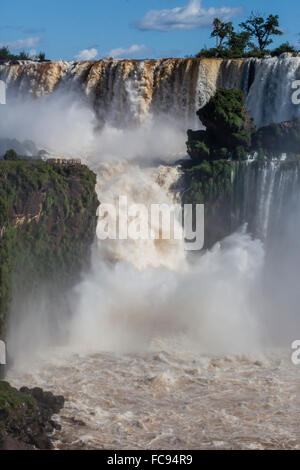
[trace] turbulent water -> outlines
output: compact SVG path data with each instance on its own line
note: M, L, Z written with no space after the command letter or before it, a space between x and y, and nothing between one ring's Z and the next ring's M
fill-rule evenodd
M82 280L67 296L73 314L63 326L68 333L63 345L49 345L47 340L32 356L24 345L13 352L15 363L7 378L15 385L41 386L67 397L66 406L59 417L63 429L54 436L57 448L181 449L212 448L300 448L300 437L298 428L299 402L297 391L300 373L290 360L290 344L298 337L299 274L300 186L298 166L290 167L285 161L258 167L248 164L233 174L232 183L234 187L230 216L237 230L210 250L199 254L187 255L181 240L100 240L99 224L89 272L83 274ZM6 136L31 137L38 143L67 155L76 151L97 174L97 191L100 202L117 205L117 197L125 194L130 203L145 204L178 202L180 170L173 162L184 153L186 123L193 123L196 107L205 103L219 86L242 88L246 92L248 109L253 110L257 124L294 117L298 112L289 99L291 84L297 77L300 59L283 56L279 59L222 61L218 60L173 59L156 61L127 61L105 60L96 62L31 64L0 67L0 77L7 79L12 106L8 107L2 131ZM20 325L37 338L43 338L43 308L37 309L40 321L32 321L32 314ZM270 92L276 86L282 108L280 114ZM11 336L22 337L19 324L14 324ZM156 225L152 230L160 234L161 228ZM28 94L40 99L28 100ZM26 113L28 125L21 118ZM285 78L287 87L280 85Z
M41 386L56 393L63 393L67 399L65 408L58 418L63 430L55 435L55 447L61 449L300 449L299 412L299 371L292 365L286 351L273 351L263 355L209 357L190 351L178 341L170 342L156 340L149 352L142 354L120 354L111 353L75 354L65 350L51 350L28 370L23 368L9 375L9 379L19 386L24 384Z
M298 427L300 378L297 368L292 365L285 335L284 349L275 349L271 339L274 323L282 331L281 311L275 313L274 305L267 306L267 289L263 289L263 275L272 276L265 260L265 251L261 242L247 234L244 229L223 241L212 250L190 261L186 258L182 244L163 240L159 245L142 241L99 241L94 251L92 269L73 293L73 319L69 325L70 335L66 346L40 350L38 360L35 355L28 361L22 352L8 378L15 385L40 386L67 397L66 407L57 418L63 427L53 438L57 449L259 449L300 448L300 436ZM151 168L120 162L116 164L100 164L97 190L102 201L115 201L116 196L125 192L133 202L172 201L178 196L169 190L178 177L177 167L162 166ZM266 237L276 213L277 201L281 197L284 211L292 193L300 196L298 173L283 170L278 163L270 168L262 169L254 184L259 184L261 191L254 204L257 209L254 227ZM290 275L287 280L269 279L273 290L277 283L285 290L292 281ZM249 168L244 175L245 201L253 176ZM281 191L274 197L274 185L280 182ZM295 334L298 319L289 324ZM271 310L274 317L271 325L267 312ZM39 335L31 323L32 334ZM287 309L289 304L281 299ZM265 350L272 343L273 349Z

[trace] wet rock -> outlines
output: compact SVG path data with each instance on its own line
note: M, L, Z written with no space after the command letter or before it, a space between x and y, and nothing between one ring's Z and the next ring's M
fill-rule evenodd
M289 158L294 159L295 157L299 158L300 150L300 120L295 120L293 121L287 121L279 123L271 123L270 125L262 127L253 135L252 144L254 150L258 152L259 155L266 156L270 158L279 158L283 152L287 154Z
M48 450L53 448L52 443L48 434L61 427L51 419L53 414L57 414L64 405L64 398L61 396L56 396L49 392L45 392L39 388L31 389L24 387L19 390L12 387L6 382L0 382L0 450L16 450L35 449Z

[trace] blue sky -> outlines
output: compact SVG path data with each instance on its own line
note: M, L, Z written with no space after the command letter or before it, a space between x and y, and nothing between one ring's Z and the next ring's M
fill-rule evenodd
M232 0L24 0L0 0L1 9L0 16L0 46L7 45L13 51L45 51L48 58L55 60L59 59L70 60L75 58L90 59L106 56L137 58L190 55L197 53L205 44L211 46L215 43L210 37L209 26L213 17L217 16L233 21L236 25L254 9L267 14L271 13L280 15L280 23L285 35L275 40L274 44L288 41L295 45L300 37L300 7L299 0Z

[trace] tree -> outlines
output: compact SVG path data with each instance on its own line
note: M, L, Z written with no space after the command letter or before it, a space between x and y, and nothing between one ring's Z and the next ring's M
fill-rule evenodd
M45 61L46 55L44 52L40 52L38 56L38 59L40 62Z
M282 54L283 53L293 53L297 52L295 48L288 42L284 42L286 43L283 43L278 47L272 51L272 55L274 56L278 56Z
M232 31L228 39L227 43L227 47L232 51L236 51L239 55L243 55L243 54L245 50L249 45L249 43L251 35L250 33L245 31L237 33L234 31Z
M16 152L12 149L8 150L7 150L3 158L4 158L4 160L10 161L14 161L18 160L18 156Z
M213 30L211 34L211 37L215 37L216 41L217 49L222 50L224 41L233 31L233 27L232 22L224 23L219 19L215 18L213 22Z
M23 60L27 60L29 59L29 55L24 51L20 52L20 53L18 57L18 59Z
M0 49L0 60L8 60L10 57L10 53L7 47L3 47L1 48Z
M247 32L258 41L258 47L261 52L265 50L273 41L271 36L283 34L279 27L279 16L270 14L267 18L263 17L256 13L252 12L250 16L246 21L241 23L239 26Z

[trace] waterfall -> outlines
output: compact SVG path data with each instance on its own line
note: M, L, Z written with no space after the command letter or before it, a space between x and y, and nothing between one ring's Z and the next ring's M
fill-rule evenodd
M184 154L186 126L193 124L197 107L206 103L218 87L237 87L247 92L247 107L255 112L257 122L264 122L265 116L258 114L259 107L267 110L269 121L279 117L271 91L263 93L269 79L274 84L286 77L289 85L300 58L282 57L278 59L254 60L169 59L137 61L105 60L93 62L22 63L10 66L0 65L0 76L8 85L8 100L1 131L17 138L43 138L55 150L61 145L61 153L68 158L68 143L72 144L76 151L87 165L97 173L99 201L113 202L117 195L126 195L132 203L170 202L174 196L169 189L179 176L175 167L157 164L157 160L173 162ZM168 240L138 242L130 240L98 242L94 249L91 272L87 274L78 288L77 296L78 302L74 307L78 335L89 344L92 336L95 344L120 341L126 346L147 341L156 335L183 332L196 338L196 342L206 351L242 351L258 343L257 317L251 301L260 278L264 256L263 242L268 252L280 239L283 219L288 227L294 222L286 215L292 203L297 210L298 204L294 199L299 193L299 173L297 165L287 161L264 163L256 162L237 165L233 171L231 200L226 202L226 211L221 220L228 219L231 224L231 236L224 240L218 235L219 242L213 249L191 259L184 251L182 244ZM282 106L282 114L287 117L292 109L287 97ZM248 232L236 230L248 224ZM287 88L280 86L280 92L283 97ZM253 95L256 88L258 98L255 103ZM99 133L92 132L97 126Z
M231 212L232 226L236 228L239 225L248 224L248 229L254 236L259 238L267 244L282 231L282 226L287 223L287 219L292 212L296 211L295 215L297 218L300 207L300 186L299 163L295 161L273 161L268 163L252 162L239 165L237 170L234 175Z
M105 59L93 62L66 62L62 61L45 63L21 62L15 65L0 65L0 79L6 82L8 90L8 98L16 95L23 98L27 96L37 97L61 91L65 93L76 91L90 106L96 114L100 125L107 123L121 127L134 124L139 125L152 116L168 116L183 121L184 126L198 127L195 113L198 108L204 106L219 87L242 89L245 93L247 108L258 126L273 122L293 119L300 116L299 108L292 104L291 96L293 92L292 81L300 79L300 58L285 54L278 58L225 60L219 59L167 59L138 61L130 60L113 60Z
M268 124L271 122L279 122L296 119L300 119L300 107L292 103L292 95L295 90L292 87L293 81L300 79L300 57L293 57L288 54L284 54L278 58L258 59L254 60L255 73L255 77L248 94L246 100L247 109L257 125L260 126Z
M22 322L11 312L8 342L15 363L8 378L14 386L41 386L67 398L67 405L60 418L59 448L158 448L294 448L298 441L298 375L290 360L290 346L299 333L299 305L300 161L231 162L232 174L226 172L226 192L218 179L216 187L222 195L212 205L220 225L212 223L210 228L217 243L197 254L185 253L183 241L162 238L101 240L99 216L95 243L92 248L91 265L74 289L64 293L68 311L44 309L44 289L39 300L29 291L22 300ZM105 60L94 62L23 63L0 66L0 78L8 84L8 105L2 108L0 136L32 140L67 157L77 155L97 174L97 192L100 203L117 206L119 196L126 196L130 204L177 204L180 169L173 163L184 155L186 127L196 125L195 110L206 103L219 87L244 89L248 109L258 125L300 116L290 99L292 80L299 78L299 57L284 56L277 59L218 60L180 59L133 61ZM49 344L47 324L54 325L54 318L59 318L64 344ZM285 351L271 349L266 356L262 354L269 346L284 346ZM145 223L142 214L134 217L139 224ZM163 232L159 224L152 227L155 233Z
M179 178L180 174L177 167L161 165L157 167L142 168L136 164L122 161L114 163L101 163L97 171L98 175L97 192L102 204L112 204L116 209L119 232L127 232L127 208L135 204L142 204L150 215L152 204L165 204L169 206L175 203L180 203L179 194L172 190ZM103 219L99 218L98 231L99 245L104 258L113 262L126 262L132 264L138 270L163 267L172 270L178 269L185 261L183 240L167 239L161 231L163 227L158 219L155 225L151 224L150 219L141 212L136 214L136 224L142 226L147 223L147 232L152 234L152 238L136 240L132 239L101 240L99 234ZM119 195L126 196L126 207L119 207ZM181 230L181 226L178 221L178 229Z

